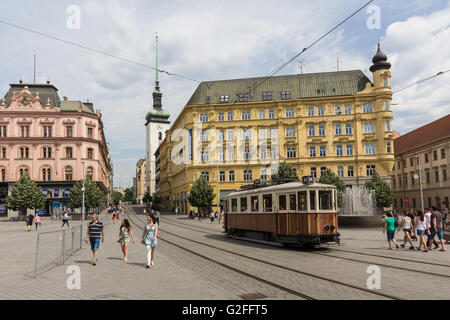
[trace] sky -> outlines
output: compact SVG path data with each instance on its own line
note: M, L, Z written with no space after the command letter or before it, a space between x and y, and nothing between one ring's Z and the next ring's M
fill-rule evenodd
M0 5L0 20L31 29L131 60L149 66L155 66L155 31L159 36L159 68L199 81L264 76L309 45L367 2L369 0L284 0L272 1L244 0L168 0L162 1L140 0L69 0L21 0L19 7L16 0L1 0ZM69 100L89 100L94 103L94 108L102 111L106 138L109 143L114 169L114 186L131 187L136 162L145 156L145 115L152 107L155 73L152 69L109 57L0 23L0 94L5 95L11 83L17 83L20 78L25 82L33 82L33 55L37 54L36 82L44 83L48 78L59 90L60 97L67 96ZM364 9L303 54L278 74L298 74L302 64L304 73L336 71L338 58L340 70L361 70L372 80L369 68L379 40L391 66L391 84L394 89L450 69L450 0L376 0L370 5L377 6L369 12ZM431 80L393 95L393 128L403 134L450 113L450 72ZM160 85L163 92L163 107L171 113L170 121L174 121L200 82L160 74Z

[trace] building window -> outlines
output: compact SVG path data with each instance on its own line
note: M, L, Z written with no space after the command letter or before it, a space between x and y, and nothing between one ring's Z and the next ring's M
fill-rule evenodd
M226 174L225 176L225 171L220 171L219 177L219 181L221 182L225 182L225 178Z
M273 110L269 110L268 113L268 118L270 119L274 119L275 117L275 111Z
M29 174L28 173L28 169L26 168L24 169L20 169L19 172L21 178L24 174L25 173Z
M318 112L318 116L324 116L324 107L322 106L318 106L320 107L317 107Z
M93 158L93 150L92 148L88 148L87 151L87 158L92 160Z
M234 131L233 129L229 129L228 131L227 129L227 141L234 141Z
M238 97L239 102L247 102L249 101L248 97L248 93L240 93L239 92Z
M344 109L345 114L351 114L351 105L346 105L345 104Z
M386 132L390 132L391 130L391 122L388 120L386 120L385 123L385 130Z
M325 174L325 170L328 168L324 167L321 167L320 170L320 174L321 176Z
M71 126L66 126L66 137L73 137L73 127Z
M282 91L281 94L281 99L284 100L291 99L291 95L290 91Z
M341 124L337 124L335 127L335 135L341 135L342 133L342 128Z
M265 119L265 110L259 110L259 119Z
M65 168L65 180L68 181L72 181L73 179L73 172L72 167L69 166Z
M340 105L336 105L334 108L334 113L335 115L339 115L343 112L341 112L341 107Z
M260 171L260 179L266 181L268 177L267 170L266 168L262 168Z
M430 172L426 172L426 183L429 183L427 184L431 183L430 174Z
M370 104L363 104L363 113L371 113L373 112L372 108L372 104L368 103Z
M439 182L439 172L437 169L435 172L435 182Z
M441 180L446 181L447 181L447 170L446 169L442 169L442 173L443 179Z
M93 128L88 128L87 131L88 129L87 133L88 131L88 138L92 139L93 137Z
M229 96L227 95L221 95L220 98L220 102L222 103L229 102Z
M0 137L7 137L7 126L0 126Z
M372 123L364 123L364 133L374 133L374 124Z
M319 136L325 136L325 126L323 125L319 125L319 131L318 129Z
M218 157L218 161L223 162L224 160L224 151L223 149L219 149L218 151L217 149Z
M245 148L243 152L243 156L244 160L251 160L251 154L250 149Z
M227 115L227 120L229 121L233 121L233 112L228 112Z
M6 171L3 167L1 170L1 180L2 182L6 182Z
M218 121L223 122L224 120L224 113L223 112L219 112L218 115Z
M209 140L209 136L208 131L202 131L200 136L201 140L201 142L208 142Z
M375 154L375 145L373 144L365 144L365 154L367 155L371 155Z
M259 129L259 139L262 140L266 140L267 138L267 134L266 136L267 130L268 129L263 128L265 129Z
M203 177L208 183L209 181L209 171L202 171L201 173L201 177Z
M384 107L385 111L389 111L389 101L384 101Z
M21 126L21 137L27 137L31 136L29 135L30 131L30 127L28 126Z
M6 148L2 147L1 149L0 147L0 159L6 159Z
M310 175L315 178L317 178L317 171L316 167L311 167L310 170Z
M49 147L44 147L43 150L43 158L51 158L52 149Z
M242 111L242 120L250 120L251 116L250 118L250 111Z
M232 147L231 149L227 149L228 157L228 161L234 161L234 150Z
M225 133L224 130L219 130L218 133L218 141L222 142L224 141L224 137Z
M337 169L337 175L339 178L343 178L344 176L344 170L342 166L338 166Z
M413 162L414 158L412 156L410 159L410 166L412 167L414 164L414 160Z
M208 122L208 113L200 113L200 114L199 118L201 122Z
M43 127L44 131L44 137L52 137L52 127L50 126L45 126Z
M42 170L42 180L45 181L51 181L51 169L49 168L45 168L43 169Z
M392 146L391 142L387 142L386 146L387 152L388 153L392 153Z
M353 146L351 145L346 145L347 156L353 156Z
M296 147L287 147L287 158L296 158Z
M29 148L27 147L21 147L20 150L20 158L23 159L28 159L29 157Z
M354 171L353 166L348 166L347 171L347 176L349 177L353 177L354 175Z
M272 99L272 92L268 91L264 91L266 92L262 92L262 100L265 101L271 101Z
M441 159L445 159L446 158L446 154L445 149L441 149Z
M319 147L320 153L320 157L326 157L326 146L321 146Z
M376 166L374 165L367 165L366 168L366 172L367 176L373 176L373 175L376 171Z
M438 155L437 150L434 150L433 153L433 160L436 161L438 160Z
M269 135L270 139L277 139L277 129L273 128L270 128L269 131Z
M314 116L314 107L308 107L308 116Z
M285 110L286 116L286 118L290 118L294 117L294 109L292 108L288 108Z
M426 153L424 154L425 162L426 163L430 162L429 161L429 158L428 153Z
M245 140L250 140L251 138L251 129L243 129L242 132L242 139Z
M229 180L230 182L234 182L235 180L235 175L234 171L229 171Z
M286 136L287 138L291 138L295 137L295 127L287 127L286 130Z
M204 162L208 162L209 160L209 150L205 149L206 150L202 150L201 153L201 161Z
M347 135L351 135L352 133L352 124L345 124L346 134Z
M316 147L314 146L310 146L310 157L316 157Z
M273 160L277 160L278 158L278 149L274 147L271 147L270 152L270 159Z
M244 181L252 181L252 170L244 170Z
M339 156L343 156L343 150L342 145L336 145L336 155Z
M311 136L315 136L315 128L314 126L310 126L309 128L308 135Z
M260 147L259 152L260 156L260 160L266 160L267 156L267 151L266 147Z

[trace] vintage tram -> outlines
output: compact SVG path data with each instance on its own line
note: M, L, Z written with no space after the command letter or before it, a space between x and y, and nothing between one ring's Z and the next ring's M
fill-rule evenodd
M241 191L234 192L225 197L224 205L225 219L225 231L230 235L240 237L286 244L318 245L331 242L339 243L337 208L337 191L335 186L314 182L312 177L304 177L302 181L297 181L272 185L248 187Z

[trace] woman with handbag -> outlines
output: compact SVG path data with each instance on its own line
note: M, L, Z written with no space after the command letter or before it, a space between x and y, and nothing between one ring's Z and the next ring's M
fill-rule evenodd
M156 217L153 215L147 215L147 223L145 226L141 242L146 246L147 250L147 265L144 266L148 269L154 265L154 252L157 245L157 238L158 226L156 222Z
M132 230L131 226L128 220L129 219L124 219L120 227L119 234L117 242L121 244L121 246L123 254L124 262L127 262L128 250L128 245L131 237L133 243L135 243L135 239Z

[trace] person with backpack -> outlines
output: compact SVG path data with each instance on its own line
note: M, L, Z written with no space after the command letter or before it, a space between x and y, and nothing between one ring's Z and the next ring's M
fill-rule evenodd
M152 266L154 266L154 253L157 246L157 241L158 225L156 221L156 217L153 215L148 215L147 220L142 237L141 243L145 245L147 249L147 263L145 266L148 270Z
M117 242L120 243L122 249L124 262L127 262L128 250L128 246L131 238L132 242L135 243L135 240L131 226L128 220L129 219L124 219L120 227L119 234Z
M387 234L387 238L389 246L389 250L392 250L392 241L396 246L399 250L399 246L394 237L395 237L395 232L396 228L395 226L396 222L392 212L391 211L387 213L387 217L384 223L383 233L386 232Z

